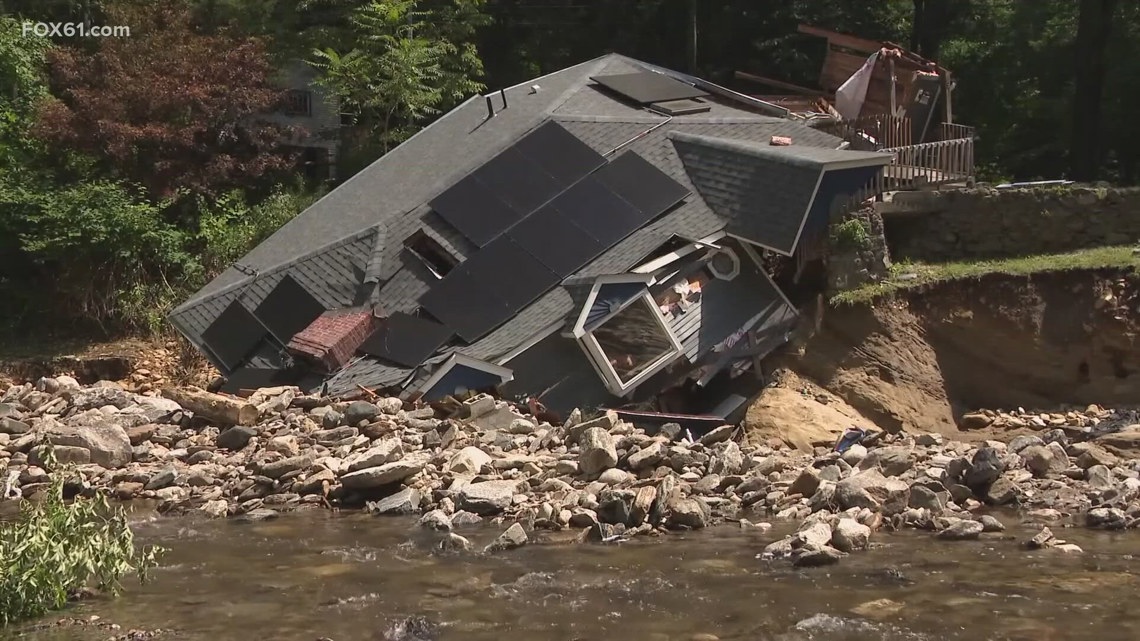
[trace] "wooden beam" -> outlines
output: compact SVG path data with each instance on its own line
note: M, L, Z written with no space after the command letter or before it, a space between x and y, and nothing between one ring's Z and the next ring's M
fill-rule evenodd
M942 69L940 75L942 80L943 90L943 97L945 109L945 117L944 119L947 124L953 124L952 98L951 94L952 88L950 73L948 70Z
M890 78L890 113L892 117L897 116L897 97L896 84L897 86L895 61L893 57L888 57L888 70Z
M830 98L832 95L823 91L802 86L772 78L740 71L735 71L735 77L740 80L743 80L791 91L804 95L815 97L821 97Z
M844 34L806 24L800 24L797 30L801 33L827 39L830 43L869 54L879 50L883 46L882 42Z

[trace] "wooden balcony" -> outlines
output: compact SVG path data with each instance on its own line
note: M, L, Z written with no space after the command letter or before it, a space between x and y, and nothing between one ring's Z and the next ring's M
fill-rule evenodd
M881 186L883 191L911 190L972 181L974 174L974 128L965 125L941 123L933 130L932 141L914 144L912 138L914 130L909 119L894 116L876 115L849 121L828 122L817 127L845 140L853 150L876 151L894 154L895 160L885 169Z

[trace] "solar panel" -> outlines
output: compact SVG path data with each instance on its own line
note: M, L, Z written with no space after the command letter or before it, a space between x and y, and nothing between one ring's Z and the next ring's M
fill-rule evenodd
M591 175L563 193L552 203L567 218L606 248L616 243L641 225L642 214L630 204L617 196L596 178Z
M690 193L688 189L674 180L655 166L634 152L627 152L612 161L593 175L612 191L641 212L642 216L639 225L646 224L679 202Z
M478 169L472 176L507 204L521 216L525 216L557 195L564 187L529 158L516 149L511 147Z
M592 77L591 79L610 90L640 104L645 104L706 96L708 92L660 73L645 71L633 73Z
M605 164L605 158L554 121L547 121L519 141L514 148L534 162L564 187L567 187Z
M258 307L254 314L280 343L285 344L297 333L304 329L325 311L324 306L311 295L303 286L287 274Z
M508 236L502 236L486 246L463 263L459 269L467 273L475 282L494 287L496 296L505 303L511 315L525 307L558 283L561 278L517 244Z
M469 344L510 318L511 314L506 303L496 294L495 286L509 287L509 283L481 283L475 280L464 270L457 268L441 280L419 299L420 305L435 318L455 332L461 338Z
M469 240L479 246L483 246L519 219L522 215L508 205L489 188L472 176L468 176L429 203L432 208Z
M442 324L401 312L393 313L360 347L358 351L409 367L417 367L452 337L453 332Z
M234 300L202 334L202 340L226 369L233 369L243 361L263 339L268 332L265 326L239 302Z
M538 210L510 229L508 235L520 246L560 277L566 277L575 272L601 253L604 248L598 241L574 224L552 204Z

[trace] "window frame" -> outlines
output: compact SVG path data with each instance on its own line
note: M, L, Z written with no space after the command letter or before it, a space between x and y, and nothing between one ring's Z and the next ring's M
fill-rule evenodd
M403 248L417 258L421 263L432 275L441 280L449 273L458 267L462 260L450 251L437 239L423 229L419 229L403 240ZM426 242L430 244L428 249L450 260L451 264L446 270L441 272L434 261L429 259L422 251L416 249L415 244L421 242Z
M282 106L282 112L285 116L294 117L313 117L313 91L306 89L288 89L285 93ZM297 103L303 103L303 109L295 109Z
M588 329L579 339L580 344L588 356L590 361L605 383L608 390L619 396L625 396L643 382L663 369L683 354L682 345L670 328L667 321L648 291L631 299ZM634 304L643 304L648 306L653 317L670 344L670 349L664 354L654 360L641 371L627 381L623 381L621 377L610 363L609 358L601 344L593 334L596 329L602 327Z

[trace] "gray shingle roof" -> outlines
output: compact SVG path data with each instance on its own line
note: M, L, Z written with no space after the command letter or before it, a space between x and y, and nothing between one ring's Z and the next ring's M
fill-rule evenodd
M670 118L628 105L590 86L589 76L638 70L639 62L612 54L506 89L508 108L503 110L497 92L490 94L498 111L490 120L481 96L452 111L321 199L239 261L245 270L261 270L256 279L233 267L173 312L170 320L198 345L202 331L240 291L252 310L284 272L291 273L328 308L351 305L370 260L382 283L377 298L386 311L412 311L418 307L417 299L436 281L429 271L403 248L403 240L422 228L451 252L465 258L474 246L428 207L429 200L544 121L552 119L602 154L628 149L638 153L694 192L685 202L617 244L573 276L584 277L624 272L674 235L701 239L732 223L686 172L687 166L669 138L671 133L766 142L773 135L791 135L798 144L834 148L840 140L794 121L762 115L746 105L711 96L711 112ZM539 333L565 321L576 308L570 293L560 286L541 297L514 318L472 344L453 348L475 358L496 363L534 339ZM330 383L331 391L392 385L405 379L413 370L363 357L342 371ZM380 256L375 256L377 229L385 232ZM542 88L531 94L534 83Z

